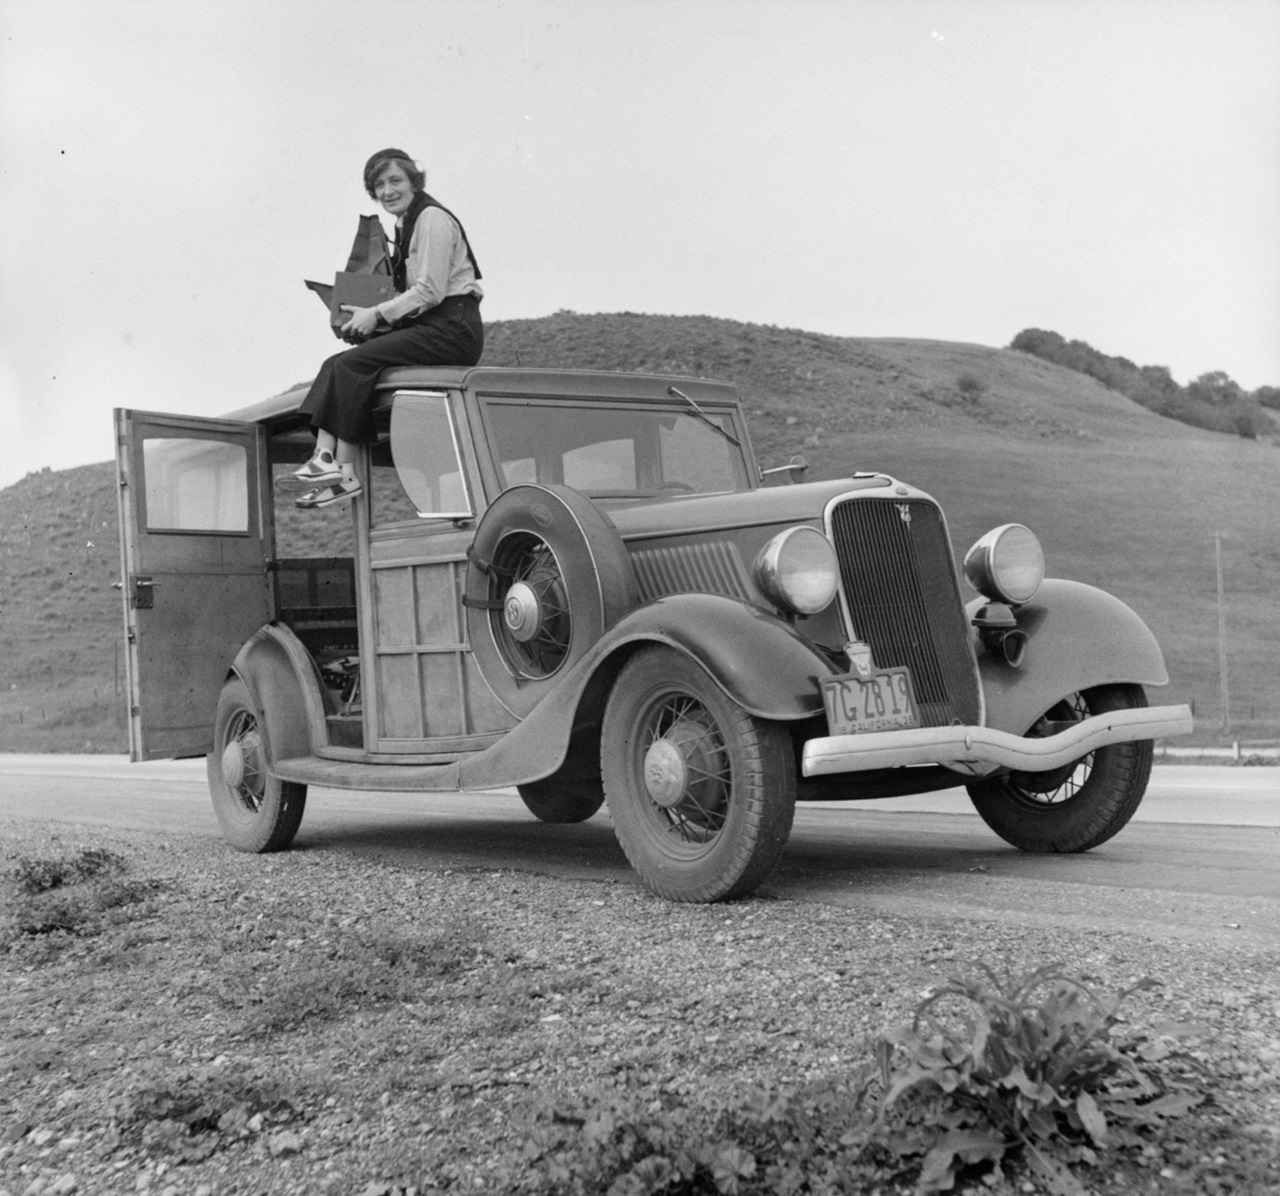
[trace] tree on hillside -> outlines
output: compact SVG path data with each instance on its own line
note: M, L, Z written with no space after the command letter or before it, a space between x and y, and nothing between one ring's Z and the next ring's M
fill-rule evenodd
M1192 397L1209 402L1227 403L1244 398L1244 390L1223 371L1218 370L1205 373L1196 378L1187 388Z
M1205 372L1186 388L1177 384L1166 366L1138 366L1127 358L1106 355L1081 340L1068 341L1055 331L1031 328L1020 331L1010 344L1011 349L1025 352L1089 376L1153 412L1195 426L1252 439L1280 430L1263 407L1262 391L1249 395L1223 371ZM1261 388L1279 397L1277 388Z

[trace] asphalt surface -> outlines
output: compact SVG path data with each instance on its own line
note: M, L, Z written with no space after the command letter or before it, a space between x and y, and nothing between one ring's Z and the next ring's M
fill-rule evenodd
M826 902L888 913L983 919L1010 925L1056 925L1140 933L1162 939L1238 941L1280 949L1280 768L1157 766L1147 796L1134 819L1116 838L1087 854L1066 856L1028 856L1001 842L972 811L963 790L880 802L801 805L783 862L759 893L770 899ZM350 793L312 787L295 851L355 851L411 868L513 869L639 885L616 844L606 810L580 826L538 824L511 790L473 794ZM0 820L50 820L74 828L105 827L209 838L211 850L224 850L209 800L201 760L131 765L120 757L0 755Z

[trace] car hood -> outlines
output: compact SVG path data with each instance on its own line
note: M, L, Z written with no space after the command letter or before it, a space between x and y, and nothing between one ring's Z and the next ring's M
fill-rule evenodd
M887 475L869 474L817 482L766 488L732 493L667 497L625 503L600 501L599 505L609 516L627 541L680 533L703 532L793 522L819 522L829 501L841 494L868 489L887 488L895 483Z

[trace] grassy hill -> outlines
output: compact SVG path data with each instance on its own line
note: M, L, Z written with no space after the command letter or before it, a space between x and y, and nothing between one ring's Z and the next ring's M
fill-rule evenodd
M1221 534L1232 733L1245 740L1280 735L1280 446L1193 429L1153 414L1088 377L1014 351L938 341L844 338L709 318L563 313L540 319L497 323L488 329L487 364L665 371L732 379L742 392L757 456L767 467L802 451L811 463L809 480L865 469L881 469L925 488L944 504L958 553L990 526L1017 519L1036 530L1045 545L1049 572L1103 586L1138 609L1164 647L1172 682L1159 699L1193 701L1203 741L1213 741L1221 725L1215 533ZM34 473L0 493L0 619L6 655L0 669L0 750L124 751L120 596L112 587L119 574L113 466L106 464Z

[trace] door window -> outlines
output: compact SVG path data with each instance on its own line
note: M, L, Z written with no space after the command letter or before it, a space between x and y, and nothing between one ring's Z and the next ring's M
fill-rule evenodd
M244 444L197 438L146 437L142 443L145 486L145 526L148 531L196 531L249 535L249 458Z

